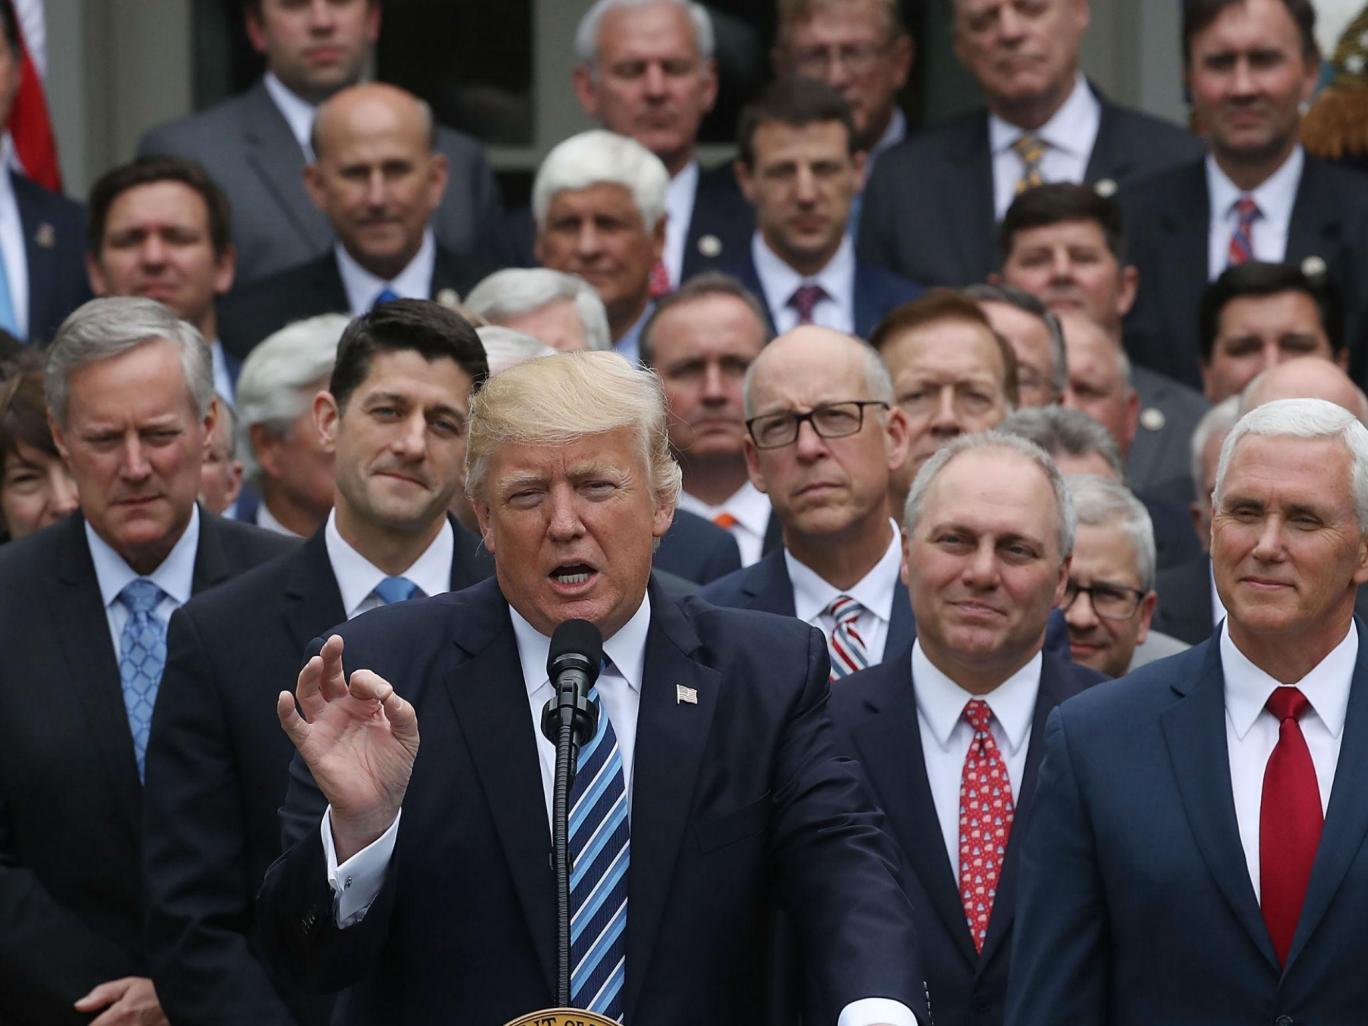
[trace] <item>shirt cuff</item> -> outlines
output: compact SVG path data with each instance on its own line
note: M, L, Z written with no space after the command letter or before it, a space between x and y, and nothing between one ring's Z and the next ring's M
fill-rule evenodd
M345 929L361 922L383 886L385 873L393 853L402 808L390 826L381 836L339 866L331 828L331 805L322 818L320 829L328 880L334 899L334 915L339 929Z
M876 1024L888 1024L888 1026L918 1026L916 1018L909 1008L895 1000L883 998L865 998L850 1003L841 1011L836 1026L876 1026Z

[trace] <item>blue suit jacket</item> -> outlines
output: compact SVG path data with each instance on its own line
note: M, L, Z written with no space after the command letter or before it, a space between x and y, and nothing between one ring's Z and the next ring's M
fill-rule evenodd
M86 213L83 205L44 188L11 170L10 179L19 213L27 264L29 313L28 341L45 343L50 340L66 316L91 297L84 261L86 246Z
M1286 968L1277 962L1249 877L1232 800L1225 722L1224 681L1217 638L1098 687L1062 705L1050 718L1033 820L1026 834L1007 1020L1009 1026L1137 1024L1361 1023L1368 1005L1368 781L1368 650L1361 621L1358 659L1353 676L1337 769L1316 861Z
M702 1022L731 1026L763 1022L769 915L779 895L797 910L803 937L826 953L811 966L813 977L837 1007L860 996L883 995L903 1001L927 1022L911 912L895 878L897 857L856 766L836 756L826 707L828 663L822 635L804 625L685 599L677 603L653 586L632 780L632 842L626 951L625 1020L636 1026L672 1026ZM454 1012L472 1022L499 1023L553 1003L555 888L548 866L550 835L526 693L507 604L492 579L461 592L377 610L343 625L347 667L373 667L416 705L422 736L387 881L362 922L342 932L335 928L319 833L323 799L297 758L282 814L288 851L267 874L258 905L267 953L279 969L326 990L348 986L333 1022L449 1023ZM676 684L695 689L697 704L677 702Z
M741 562L738 545L731 534L703 517L681 509L676 509L673 523L661 541L654 555L653 564L655 568L700 584L705 584L741 568Z
M853 675L833 688L831 706L840 750L861 762L908 869L905 878L908 895L915 911L937 1026L989 1026L1002 1023L1022 840L1031 819L1047 716L1059 703L1106 678L1049 652L1044 655L1038 694L1013 823L985 944L981 954L973 946L953 869L941 839L940 827L926 774L909 646L887 657L883 663Z

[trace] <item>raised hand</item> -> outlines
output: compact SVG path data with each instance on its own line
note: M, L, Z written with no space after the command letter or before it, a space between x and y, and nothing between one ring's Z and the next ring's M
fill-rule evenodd
M153 983L150 979L141 977L127 977L99 984L74 1004L75 1010L89 1014L101 1013L91 1021L90 1026L167 1026L167 1020L160 1007Z
M342 664L343 638L334 634L300 672L295 694L282 690L276 706L280 723L309 768L317 784L331 805L331 822L338 863L343 862L384 834L399 813L420 743L415 710L385 680L369 670L355 670L348 683Z

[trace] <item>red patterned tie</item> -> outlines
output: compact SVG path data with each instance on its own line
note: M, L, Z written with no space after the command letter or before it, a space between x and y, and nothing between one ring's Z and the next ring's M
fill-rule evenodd
M823 611L835 621L828 645L831 660L830 683L869 666L868 652L856 625L863 608L861 604L849 595L840 595Z
M1282 686L1275 688L1265 707L1280 721L1279 739L1265 767L1260 816L1260 884L1262 913L1280 963L1285 965L1302 907L1323 825L1323 814L1314 764L1298 721L1310 704L1297 687Z
M830 297L822 286L810 283L798 286L786 304L796 310L798 314L798 324L803 325L812 324L814 311L818 303Z
M657 260L651 268L649 278L649 290L651 299L658 299L668 294L672 291L669 273L662 260Z
M1252 239L1253 222L1260 216L1260 211L1254 200L1247 195L1239 197L1234 207L1237 217L1237 223L1230 240L1228 254L1228 266L1240 266L1254 259Z
M981 951L985 940L1014 814L1014 806L1007 767L989 728L993 713L987 703L978 698L966 703L963 715L975 730L963 768L960 798L959 829L960 893L970 932L977 950Z

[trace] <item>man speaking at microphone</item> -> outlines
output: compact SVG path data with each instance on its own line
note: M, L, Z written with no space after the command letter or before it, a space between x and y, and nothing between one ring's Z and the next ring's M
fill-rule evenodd
M928 1023L911 913L896 878L897 860L856 766L835 756L826 706L828 663L822 634L795 620L671 599L649 581L653 547L672 521L680 472L669 452L664 404L657 380L611 353L585 352L534 360L496 375L472 400L466 484L496 566L496 578L462 592L381 609L344 625L302 669L296 693L279 696L280 721L299 751L282 815L287 851L268 873L260 897L263 947L280 970L317 989L342 990L336 1023L501 1023L554 1003L556 913L549 823L555 752L540 730L542 707L553 695L546 669L551 634L567 619L588 619L604 637L604 667L590 696L600 707L598 734L581 750L571 815L572 1004L636 1026L765 1023L769 923L781 902L801 936L821 1008L808 1010L810 1026Z

